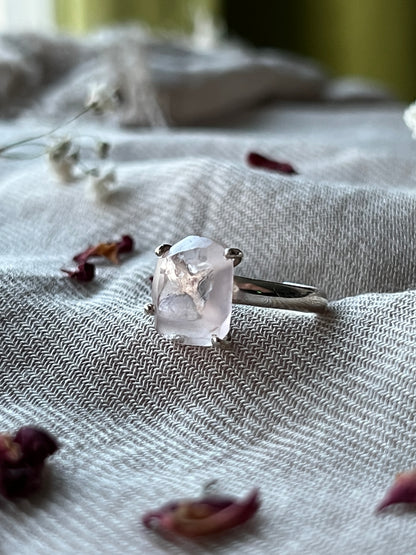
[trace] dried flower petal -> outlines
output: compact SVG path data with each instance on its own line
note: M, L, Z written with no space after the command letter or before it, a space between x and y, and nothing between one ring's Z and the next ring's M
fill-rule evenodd
M291 164L284 162L280 162L270 158L268 158L258 153L254 152L250 152L247 156L247 161L250 166L262 168L287 174L296 174L297 172Z
M0 494L7 498L24 497L39 489L41 483L43 467L43 464L36 467L32 467L28 465L23 464L20 466L12 467L0 466Z
M127 235L123 235L121 239L117 244L118 244L118 253L127 253L132 251L134 246L134 242L131 236Z
M79 152L76 150L71 152L72 148L73 148L72 141L68 139L62 139L49 146L47 151L49 162L52 169L62 182L68 183L75 180L74 168L79 156Z
M86 262L81 262L78 266L77 270L72 270L72 271L64 269L60 270L68 274L70 278L75 279L82 282L88 282L94 279L95 273L95 267L93 264Z
M115 264L119 264L119 254L124 253L131 252L135 243L130 235L123 235L120 241L107 243L101 243L95 246L87 248L85 251L74 256L73 260L76 262L81 264L86 262L91 257L97 257L101 256L105 257Z
M45 431L40 429L28 426L26 426L19 429L14 438L14 442L20 446L24 458L26 462L33 466L40 464L49 456L53 454L58 448L55 438Z
M50 434L43 430L32 427L23 427L18 431L14 437L7 434L0 434L0 494L8 498L28 495L40 487L45 458L53 454L58 448L57 442Z
M156 511L149 512L143 516L142 521L146 527L164 533L171 533L191 538L222 532L245 522L253 516L260 506L258 490L254 489L243 501L215 496L210 496L197 500L180 501L167 504Z
M393 484L382 501L377 508L379 512L388 506L400 503L416 503L416 469L401 473L397 475Z

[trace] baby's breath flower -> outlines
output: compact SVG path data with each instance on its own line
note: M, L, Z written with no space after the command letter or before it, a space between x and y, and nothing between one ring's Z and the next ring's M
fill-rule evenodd
M116 174L114 168L110 168L106 170L100 170L90 173L87 189L88 194L95 200L100 201L106 201L113 191L113 187L116 181Z
M77 161L78 161L79 155L78 151L73 149L72 140L64 138L58 141L48 147L47 152L49 162L52 169L62 182L68 183L75 180L74 168Z
M408 108L404 111L403 118L405 123L412 132L412 136L415 140L416 138L416 101L415 101L407 107Z
M118 99L117 90L105 84L101 83L99 84L95 84L91 86L87 100L85 105L87 109L92 109L95 113L100 114L106 112L113 111L117 108L118 104Z

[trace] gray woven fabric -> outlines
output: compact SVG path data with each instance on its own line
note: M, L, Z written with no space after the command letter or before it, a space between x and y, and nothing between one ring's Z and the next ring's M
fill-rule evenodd
M323 106L266 108L208 130L128 132L100 122L74 127L76 134L94 134L113 143L112 157L118 172L118 192L104 205L85 196L85 183L59 185L42 159L21 162L2 160L0 187L0 365L0 423L10 432L27 423L43 426L58 437L62 448L51 460L44 490L30 499L12 503L0 499L0 552L5 554L186 553L307 554L412 553L416 539L414 513L376 515L374 511L395 473L416 465L414 416L416 406L415 365L416 303L415 282L416 147L401 121L401 106ZM174 346L157 335L141 307L150 300L150 278L154 269L153 248L161 242L173 242L189 234L203 234L246 253L238 273L260 278L303 282L321 286L332 300L330 313L320 316L241 306L233 307L231 350ZM222 492L242 496L254 486L261 488L262 507L256 518L238 531L194 544L166 542L141 527L140 515L171 499L198 496L204 484L215 478ZM118 266L98 263L96 280L80 285L63 275L59 268L70 267L73 255L92 243L116 238L129 232L136 241L135 251ZM247 168L244 155L252 149L292 162L300 174L284 176ZM27 122L1 124L4 142L28 132Z

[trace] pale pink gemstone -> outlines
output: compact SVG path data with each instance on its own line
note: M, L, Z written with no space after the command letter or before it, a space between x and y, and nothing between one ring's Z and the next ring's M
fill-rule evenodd
M162 335L187 345L210 346L213 334L222 340L229 333L231 313L233 278L233 262L224 257L224 247L208 238L196 236L189 236L172 246L166 254L159 258L154 275L152 296L155 309L155 323L157 331Z

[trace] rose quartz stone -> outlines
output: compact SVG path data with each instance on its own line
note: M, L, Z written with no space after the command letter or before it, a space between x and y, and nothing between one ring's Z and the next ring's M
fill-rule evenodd
M210 346L213 334L222 340L229 333L232 301L233 273L233 262L224 257L224 247L208 238L196 236L189 236L172 246L169 251L159 258L154 275L152 296L155 309L155 323L157 331L163 336L186 345Z

